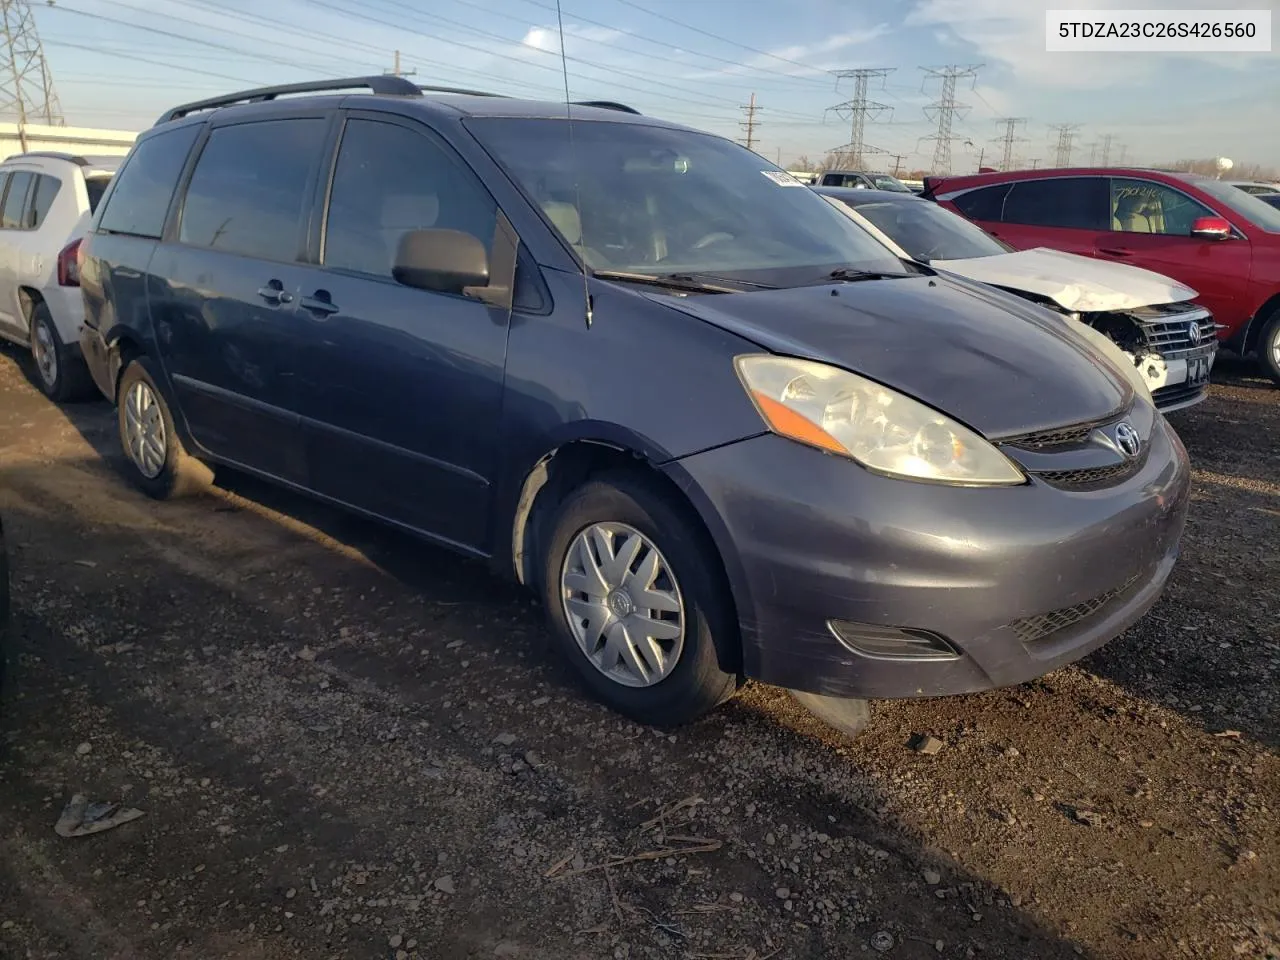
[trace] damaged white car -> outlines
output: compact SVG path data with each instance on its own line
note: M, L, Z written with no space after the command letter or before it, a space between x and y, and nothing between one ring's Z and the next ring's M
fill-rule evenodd
M1209 311L1194 302L1196 291L1160 274L1132 266L1041 248L1017 252L964 218L929 201L898 193L860 189L815 187L817 191L900 256L1017 294L1078 320L1100 332L1117 345L1140 374L1158 408L1165 412L1189 407L1205 398L1217 347L1217 328Z

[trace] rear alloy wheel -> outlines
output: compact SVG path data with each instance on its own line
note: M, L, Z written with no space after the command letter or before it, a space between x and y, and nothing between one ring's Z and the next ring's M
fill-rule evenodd
M558 644L588 688L613 709L640 722L669 727L693 721L733 695L737 687L737 675L722 668L718 642L727 645L737 637L732 607L716 573L719 558L685 507L650 481L626 473L590 481L566 499L552 519L541 564L543 597Z
M130 363L120 378L117 393L117 409L120 437L127 458L131 478L145 493L156 499L170 499L198 492L212 483L212 471L204 464L187 454L175 430L172 415L149 370L147 358L138 358Z
M82 358L73 354L62 342L48 307L43 301L33 305L29 332L30 346L35 368L37 386L51 399L59 403L89 398L95 393L89 372Z
M1280 386L1280 307L1272 312L1270 317L1264 326L1257 347L1258 358L1265 372L1273 382Z

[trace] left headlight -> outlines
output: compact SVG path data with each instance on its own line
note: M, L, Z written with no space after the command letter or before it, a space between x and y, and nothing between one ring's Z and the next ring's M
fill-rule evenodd
M854 460L871 470L899 478L972 486L1024 484L1024 474L987 440L950 418L902 394L847 371L821 363L771 355L743 355L734 361L740 377L766 424L777 434Z

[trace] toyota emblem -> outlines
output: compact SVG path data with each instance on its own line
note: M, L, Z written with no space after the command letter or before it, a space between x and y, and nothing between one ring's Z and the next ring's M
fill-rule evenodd
M1197 346L1201 343L1202 335L1200 325L1198 321L1192 321L1188 326L1188 337L1189 341L1192 346Z
M1136 457L1141 449L1141 439L1137 430L1127 421L1122 421L1115 429L1115 440L1121 451L1128 457Z

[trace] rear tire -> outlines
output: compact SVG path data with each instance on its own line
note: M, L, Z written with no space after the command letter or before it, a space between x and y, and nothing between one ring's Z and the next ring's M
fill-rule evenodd
M45 395L55 402L62 403L88 399L97 393L84 359L67 347L62 340L46 303L38 300L33 306L29 330L31 351L35 369L34 380Z
M1256 347L1258 359L1264 371L1273 382L1280 386L1280 308L1273 311L1264 325Z
M695 720L731 697L738 687L737 675L722 668L721 654L738 642L736 617L718 571L719 556L686 507L651 481L621 471L592 479L568 496L550 519L540 562L542 595L556 643L591 692L615 711L644 724L673 727Z
M148 358L140 357L131 361L120 377L116 397L119 431L130 478L144 492L156 500L168 500L201 492L212 483L213 474L209 467L187 453L176 431L170 410L151 372Z

